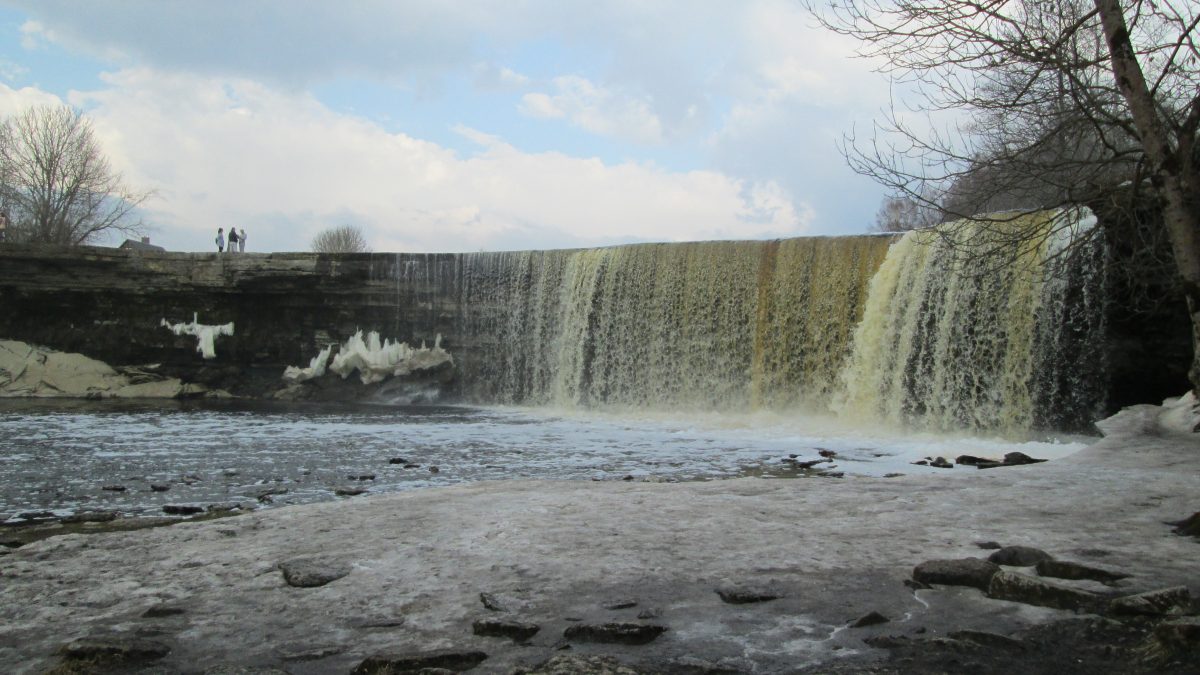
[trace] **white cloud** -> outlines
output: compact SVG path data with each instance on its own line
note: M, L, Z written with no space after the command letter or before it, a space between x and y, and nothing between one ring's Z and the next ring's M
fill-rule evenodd
M593 134L645 144L657 144L663 142L663 126L648 100L627 95L598 85L580 76L560 76L553 79L555 94L533 93L522 96L520 108L525 115L545 119L568 118L572 124Z
M461 127L459 133L479 144L478 153L467 156L402 133L390 133L368 121L332 112L309 95L268 87L259 83L137 69L108 74L106 90L73 94L71 103L86 107L115 165L135 186L159 191L149 207L161 229L154 240L177 250L205 250L217 226L247 227L253 250L304 250L317 230L350 221L363 226L376 250L443 251L605 244L637 240L678 240L786 236L802 233L808 214L771 181L747 182L713 171L670 172L649 163L627 162L613 164L552 152L526 153L497 137ZM0 87L0 106L13 107L36 92Z

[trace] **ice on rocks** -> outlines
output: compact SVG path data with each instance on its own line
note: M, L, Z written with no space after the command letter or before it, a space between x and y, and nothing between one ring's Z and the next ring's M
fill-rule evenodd
M197 337L197 351L201 353L204 359L211 359L216 357L215 344L216 338L223 335L230 336L234 335L234 326L232 322L219 325L212 325L198 324L198 313L194 313L192 323L170 323L165 318L160 320L160 326L165 327L170 330L176 335L189 335Z

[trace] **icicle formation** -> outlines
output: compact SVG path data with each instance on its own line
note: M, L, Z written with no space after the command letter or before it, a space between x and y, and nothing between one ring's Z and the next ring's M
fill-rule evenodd
M996 233L1001 224L960 224L945 236L926 231L910 232L891 249L872 282L864 316L854 335L853 355L842 374L844 389L833 409L853 421L879 421L936 430L977 429L1016 435L1041 427L1078 424L1101 405L1103 311L1097 305L1102 297L1100 267L1048 270L1046 262L1065 246L1070 233L1042 236L1021 249L1009 247L1012 258L1001 265L982 266L988 262L980 250L1008 240ZM1006 227L1039 226L1047 232L1057 212L1025 216ZM1053 413L1070 419L1050 420ZM1072 388L1080 395L1070 402ZM1072 288L1078 297L1066 297Z
M215 338L222 335L232 336L234 332L234 326L232 322L221 325L203 325L198 323L198 314L194 313L192 323L169 323L165 318L160 320L160 326L166 327L176 335L191 335L198 338L197 351L201 353L204 359L210 359L215 358Z
M403 342L393 343L386 339L381 342L379 334L373 331L368 333L365 340L361 330L347 340L328 366L329 370L345 378L357 370L363 385L380 382L389 377L406 375L418 370L425 370L448 362L453 363L451 355L440 347L441 335L437 335L433 348L420 347L415 349Z
M308 367L302 368L295 366L288 366L283 375L283 379L289 382L298 383L317 378L323 375L326 371L333 345L325 347L316 357L314 357L310 362Z

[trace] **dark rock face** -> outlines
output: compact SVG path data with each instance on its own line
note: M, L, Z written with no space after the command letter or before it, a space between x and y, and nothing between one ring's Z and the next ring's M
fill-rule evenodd
M199 506L187 505L175 505L167 504L162 507L163 512L169 515L192 515L202 513L204 512L204 508Z
M609 643L633 645L649 644L668 629L664 626L652 624L624 623L613 622L600 624L579 624L568 627L564 632L564 637L569 640L584 642Z
M349 574L350 567L342 563L308 559L299 559L284 562L279 565L286 583L294 587L319 587L341 578Z
M1024 546L1007 546L996 551L989 556L988 561L999 565L1020 566L1025 567L1035 565L1043 561L1053 559L1048 553L1036 548Z
M913 573L913 580L919 583L964 586L972 587L987 591L992 577L1001 570L997 564L978 558L967 558L954 560L935 560L923 562L915 567Z
M1045 462L1045 459L1036 459L1020 452L1010 452L1005 455L1003 464L1006 466L1014 466L1031 464Z
M540 626L535 624L495 619L482 619L474 622L472 628L475 635L494 637L504 637L519 642L527 641L540 631Z
M352 675L383 675L395 673L412 673L426 669L440 669L457 672L474 668L487 659L487 654L481 651L439 650L435 651L412 653L381 653L366 658L351 671Z
M1069 610L1089 610L1101 605L1101 598L1092 593L1048 582L1035 577L1005 571L1001 571L992 576L987 592L988 596L994 599L1004 600L1039 606Z

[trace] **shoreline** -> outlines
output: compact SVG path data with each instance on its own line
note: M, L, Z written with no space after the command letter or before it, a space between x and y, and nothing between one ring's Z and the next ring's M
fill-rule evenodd
M1200 492L1200 440L1185 432L1193 413L1180 404L1170 408L1135 406L1100 424L1107 436L1081 452L1049 463L985 471L948 481L932 475L803 481L746 478L700 483L497 481L278 508L231 518L100 536L65 535L32 543L0 558L0 660L23 674L64 666L63 650L87 640L159 645L163 652L114 663L110 672L205 672L217 666L302 673L349 672L375 653L486 653L472 672L507 673L534 668L552 658L613 659L637 672L911 672L913 667L960 669L974 663L984 673L1040 662L1061 672L1095 671L1100 663L1159 673L1171 665L1139 656L1153 624L1132 622L1117 630L1109 617L990 598L975 588L939 585L917 591L905 585L916 565L932 560L988 556L981 542L1037 547L1057 558L1130 574L1110 587L1090 581L1065 584L1105 598L1181 586L1200 597L1194 562L1200 541L1172 533L1169 524L1195 513ZM600 643L571 626L599 626L613 622L662 626L666 632L641 645ZM488 619L536 625L540 631L523 641L475 634L475 622ZM280 571L295 562L342 575L322 586L294 587ZM1024 647L963 646L962 630L1019 640ZM779 597L766 601L731 604L717 591L731 589ZM874 611L889 620L874 626L848 627ZM1064 655L1080 657L1074 668L1054 660ZM488 609L481 593L505 611Z

